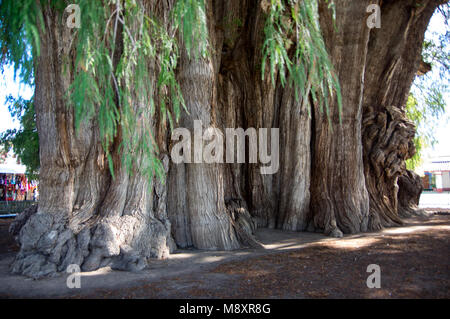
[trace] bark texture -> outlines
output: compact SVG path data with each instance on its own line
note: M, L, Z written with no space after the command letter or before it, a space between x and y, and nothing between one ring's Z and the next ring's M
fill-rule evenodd
M365 88L363 98L363 121L364 169L366 184L370 199L370 212L369 229L376 230L388 226L398 225L402 223L399 216L397 195L398 191L398 178L407 174L404 161L414 155L415 151L412 140L415 132L413 125L405 116L404 111L409 92L415 76L423 68L421 55L425 32L432 14L438 6L447 1L429 0L420 1L408 0L402 1L384 0L379 2L381 10L382 27L371 29L364 82Z
M149 188L147 177L136 174L129 174L121 164L117 146L111 151L116 169L116 179L111 178L95 120L83 123L79 131L75 131L73 110L67 106L64 94L68 92L72 77L62 61L73 61L75 54L72 44L73 32L63 24L58 12L46 6L43 11L46 32L41 31L41 54L37 61L35 103L40 144L40 202L37 213L31 216L19 232L21 248L12 266L12 271L35 278L51 275L59 271L65 271L68 265L77 264L84 270L92 270L108 265L115 269L136 270L145 268L147 257L164 258L176 247L171 236L171 227L166 208L166 189L156 179ZM170 8L154 7L149 4L148 10L155 12L165 12ZM167 173L169 166L168 156L161 154ZM135 162L136 167L142 164L140 159Z
M327 48L341 84L343 109L340 115L335 98L330 105L330 124L325 114L315 107L315 118L313 170L311 190L313 195L311 205L314 217L314 226L335 237L342 237L342 233L355 233L367 230L369 201L364 179L362 155L361 130L363 84L369 34L369 29L364 27L366 15L365 10L371 1L361 1L355 2L341 1L336 4L336 30L331 22L332 14L324 2L319 5L320 10L321 24Z
M375 230L380 229L385 226L389 226L400 225L402 222L398 215L398 207L397 198L398 188L397 183L398 177L403 175L406 171L405 160L413 156L415 151L413 140L415 133L415 128L413 123L406 118L406 114L399 108L392 106L387 108L384 112L376 111L369 109L363 121L364 133L363 137L364 143L364 156L365 164L366 183L370 196L370 229Z
M401 175L398 180L398 214L402 217L421 216L425 215L425 211L418 207L420 199L420 196L424 188L421 177L419 175L412 171L407 170L405 174Z
M277 75L275 84L260 78L265 16L263 1L250 0L206 1L210 54L207 58L193 60L182 49L177 75L189 111L182 114L178 126L189 129L193 137L194 120L201 120L205 128L211 126L225 132L227 128L279 128L279 171L272 175L261 175L259 163L247 163L209 164L175 164L168 157L173 146L168 128L157 117L147 119L153 126L167 178L163 184L154 179L150 184L146 177L128 173L121 163L117 146L111 150L116 170L115 179L111 177L100 141L97 123L93 119L75 132L73 110L67 107L64 97L74 76L64 68L65 61L73 61L76 49L70 46L73 35L51 8L44 8L46 32L41 32L41 55L37 63L35 104L40 142L41 177L39 207L17 232L21 248L12 266L13 272L37 278L64 271L69 264L79 264L84 271L108 265L115 269L136 270L144 268L148 257L164 258L177 247L216 250L228 250L243 247L260 247L253 234L258 226L297 231L320 231L332 236L366 231L400 223L397 199L397 180L404 172L404 160L414 153L411 145L414 129L402 110L414 75L419 67L421 46L427 23L439 1L422 1L425 6L415 7L412 1L382 1L382 29L370 30L366 24L366 7L374 1L336 1L336 29L330 11L322 0L319 5L320 22L327 48L342 87L343 111L339 114L336 100L331 100L329 119L307 95L296 100L294 89L288 86L283 87ZM145 8L166 24L170 24L169 13L175 1L145 1ZM158 67L157 61L149 61L149 73L154 74ZM136 102L137 111L146 111L146 107ZM142 158L135 161L136 168L142 164Z

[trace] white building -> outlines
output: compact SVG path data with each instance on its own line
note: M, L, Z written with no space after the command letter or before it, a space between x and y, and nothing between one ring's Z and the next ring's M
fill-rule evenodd
M442 156L433 158L425 163L423 168L425 176L423 179L424 189L431 189L435 190L439 192L446 191L450 191L450 156Z

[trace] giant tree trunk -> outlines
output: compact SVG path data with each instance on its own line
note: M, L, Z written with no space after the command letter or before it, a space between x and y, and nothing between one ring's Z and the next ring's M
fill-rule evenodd
M312 194L312 201L311 206L313 210L315 227L323 229L325 233L341 238L342 233L355 233L367 230L369 202L364 180L362 154L361 129L363 83L369 35L369 29L364 27L366 15L365 10L371 1L337 1L336 6L336 29L333 24L332 14L325 3L320 3L321 24L327 48L341 84L343 109L340 115L335 98L330 105L330 124L327 120L327 115L315 108L315 118L313 170L311 190Z
M83 124L79 132L74 131L74 111L67 107L64 97L74 76L63 65L75 57L75 48L70 47L72 33L63 25L59 15L47 6L44 11L46 32L41 32L41 55L37 62L35 103L40 142L41 182L39 209L24 225L18 237L22 247L12 266L12 271L37 278L65 270L69 264L79 264L85 271L108 265L116 269L142 269L149 257L164 258L177 247L221 250L260 246L253 234L258 226L298 231L317 230L333 236L364 231L398 223L395 186L403 159L409 155L413 128L402 116L401 108L412 78L410 72L416 73L416 63L406 60L406 45L402 47L382 32L396 32L414 39L414 59L421 54L419 48L426 25L438 1L429 1L419 17L402 23L390 16L391 5L409 13L406 1L383 1L385 29L370 31L366 25L366 8L372 1L336 1L336 30L333 25L332 14L322 1L319 6L320 22L327 48L341 83L344 111L339 115L336 100L330 101L330 122L308 95L296 100L293 87L283 87L277 76L274 86L269 79L261 80L261 65L265 15L261 1L253 0L206 1L210 56L198 60L192 59L182 49L177 75L189 113L183 113L177 125L189 129L193 135L194 120L201 120L204 127L229 128L280 128L280 168L274 175L262 175L258 163L210 164L174 164L169 156L173 144L167 127L160 122L158 116L146 118L154 130L167 177L164 184L155 179L150 183L147 178L136 173L145 156L138 158L134 172L129 173L122 165L118 148L120 135L111 151L114 161L116 179L111 178L95 119ZM167 28L174 1L149 1L144 1L146 10L158 16ZM158 69L157 61L148 61L151 75ZM384 185L380 194L374 182L379 176ZM405 86L396 87L403 75L409 79ZM405 60L400 68L395 62L400 55ZM140 110L149 113L145 106L134 102ZM400 24L393 27L387 25L392 20ZM373 154L386 154L383 161ZM390 136L396 136L393 148ZM383 47L395 48L393 53ZM307 116L309 106L313 116Z
M413 156L415 152L413 141L415 130L413 123L407 119L404 111L409 92L413 81L422 61L421 55L425 32L430 19L437 6L446 2L441 0L424 0L420 1L410 0L400 1L384 0L378 1L381 6L382 27L371 29L364 83L365 88L363 100L363 118L364 171L367 189L370 197L370 215L369 228L375 230L380 229L384 226L394 226L402 223L399 217L397 196L398 188L397 182L398 178L406 173L405 160Z
M40 144L40 198L38 212L30 218L21 231L19 238L21 249L12 267L13 272L20 273L37 278L59 271L64 271L69 264L78 264L85 270L92 270L107 265L120 269L142 269L146 264L145 257L161 258L168 255L174 246L170 233L171 228L166 209L166 190L156 179L151 187L147 178L138 174L129 174L122 165L117 145L111 151L116 168L115 179L112 179L101 144L95 120L83 123L79 130L75 131L73 110L67 106L65 96L71 82L72 76L63 63L73 58L72 31L63 24L58 12L46 6L43 10L45 30L41 26L41 54L37 61L35 103ZM135 163L137 169L144 159L141 155ZM163 161L167 170L169 164L167 155Z

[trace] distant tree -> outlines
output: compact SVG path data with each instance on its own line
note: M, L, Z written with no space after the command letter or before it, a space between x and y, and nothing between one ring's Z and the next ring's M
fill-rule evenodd
M7 153L3 147L0 147L0 164L1 164L5 163L7 155Z
M27 168L26 174L33 179L37 179L40 165L39 158L39 140L36 125L36 117L33 99L27 100L20 97L16 99L12 96L8 96L6 102L9 111L12 117L20 121L20 129L9 129L0 134L0 144L2 147L4 152L9 152L11 148L21 161Z
M442 17L445 22L443 30L430 32L426 32L426 36L423 46L422 57L423 61L416 77L406 105L406 110L408 118L413 121L417 129L414 141L416 152L413 157L406 161L407 169L412 170L420 166L423 161L423 156L424 150L434 145L437 141L435 137L435 128L443 121L448 123L448 119L445 114L448 107L446 99L450 98L449 88L450 84L450 28L448 23L450 14L450 6L446 4L439 7L435 14Z

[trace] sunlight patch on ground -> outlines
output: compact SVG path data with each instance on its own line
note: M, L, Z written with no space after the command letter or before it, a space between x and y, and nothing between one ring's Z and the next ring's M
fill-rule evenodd
M227 251L202 252L197 251L191 252L177 252L169 255L169 257L163 260L180 261L184 261L190 259L193 261L204 262L208 263L211 262L215 262L220 261L230 256L242 256L249 255L249 252Z
M439 230L446 230L450 231L450 226L444 226L441 225L437 226L416 226L397 228L384 230L383 233L388 234L405 234L409 233L422 231Z
M95 271L87 272L81 272L80 275L82 277L89 277L93 276L104 275L113 272L113 270L109 267L104 267Z
M374 238L364 237L362 238L357 238L343 239L337 240L330 242L326 242L321 245L323 245L332 248L344 249L351 250L358 249L370 246L378 242L380 242L380 239Z

